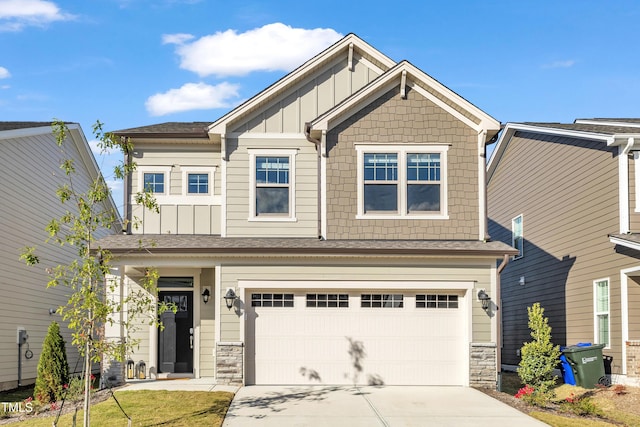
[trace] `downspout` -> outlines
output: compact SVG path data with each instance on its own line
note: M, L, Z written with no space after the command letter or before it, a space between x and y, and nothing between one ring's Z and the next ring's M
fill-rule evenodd
M501 310L501 306L496 311L497 315L496 354L496 366L498 382L497 387L499 392L501 390L501 350L502 346L501 337L502 321ZM501 263L497 268L496 280L495 301L496 303L501 304L501 273L506 267L510 260L510 255L505 254Z
M479 240L484 241L488 241L488 234L487 229L488 225L487 214L487 194L486 171L486 139L487 131L483 130L478 133L478 168L479 208L480 221L479 222Z
M322 231L322 216L321 212L322 200L322 176L321 172L322 156L322 141L319 140L312 137L310 133L311 131L311 124L307 121L304 126L304 133L307 140L312 143L316 146L317 156L317 233L319 240L324 238Z
M125 225L124 230L123 228L124 233L128 235L131 234L131 220L132 222L130 204L129 200L131 192L130 185L131 182L130 175L133 172L128 172L124 174L124 180L123 184L124 188L124 194L123 196L124 200L123 206ZM126 167L125 169L128 170L131 165L131 156L129 152L125 150L125 159L124 159Z
M634 147L635 142L635 138L629 136L627 143L624 147L620 146L619 149L619 186L619 200L620 234L626 234L630 232L629 193L629 162L628 155Z

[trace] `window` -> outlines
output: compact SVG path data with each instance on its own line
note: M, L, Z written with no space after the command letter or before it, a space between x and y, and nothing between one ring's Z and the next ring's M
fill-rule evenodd
M157 193L162 194L165 192L164 177L164 173L144 173L144 191L150 191L153 193Z
M251 295L251 307L294 307L294 298L293 294L275 293L255 293Z
M420 219L447 219L446 170L446 154L449 146L439 145L423 145L403 144L402 146L356 145L358 157L358 208L357 219L368 219L411 218Z
M188 194L209 194L209 178L208 174L204 173L188 173Z
M334 308L349 308L349 301L348 294L306 294L306 306L309 307L319 308L323 307Z
M416 295L416 308L432 308L453 309L458 308L458 295L450 295L430 294L422 295Z
M403 308L403 295L399 294L361 294L361 307L368 308Z
M596 344L605 344L608 348L610 345L610 331L609 308L609 279L603 279L594 281L594 313L595 317L594 321L595 327L594 339Z
M513 257L513 259L518 259L523 257L523 242L524 244L523 235L523 218L522 214L512 219L512 246L519 251L519 254Z
M249 220L258 221L295 221L295 155L298 150L282 149L265 150L259 149L249 149L251 166L250 171L250 211Z

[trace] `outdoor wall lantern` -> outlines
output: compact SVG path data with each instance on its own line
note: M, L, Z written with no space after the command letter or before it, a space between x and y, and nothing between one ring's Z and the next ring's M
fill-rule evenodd
M210 292L208 288L205 288L202 293L201 296L202 294L203 301L205 304L208 303L210 296Z
M491 299L489 295L484 291L486 290L481 289L478 293L477 295L479 300L481 301L482 307L485 311L488 310L490 301Z
M237 296L232 288L228 288L228 289L224 297L227 308L230 309L232 308L234 303Z

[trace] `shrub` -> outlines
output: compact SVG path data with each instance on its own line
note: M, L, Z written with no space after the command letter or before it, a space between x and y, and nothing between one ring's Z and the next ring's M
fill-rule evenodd
M575 396L573 392L571 395L564 400L560 405L562 410L566 412L570 412L580 416L602 416L603 412L596 406L591 397L585 396Z
M544 310L538 302L527 308L529 319L528 325L531 331L532 341L525 343L521 349L521 359L517 371L522 383L530 385L534 390L530 397L531 403L544 407L554 395L552 388L555 384L556 378L553 374L561 353L558 345L554 346L551 340L551 328L548 324L548 320L544 315Z
M69 371L64 340L60 333L60 329L57 322L52 322L49 327L43 345L42 351L37 368L37 376L34 391L34 397L40 402L44 404L50 402L59 400L64 395L63 385L68 384L69 378Z

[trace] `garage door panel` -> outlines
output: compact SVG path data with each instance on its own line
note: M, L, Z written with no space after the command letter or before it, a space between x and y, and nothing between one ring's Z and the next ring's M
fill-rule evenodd
M461 307L452 309L434 309L416 308L414 294L405 291L402 308L360 307L360 292L351 292L348 308L306 307L305 291L296 293L294 307L248 307L246 338L247 384L304 384L308 383L337 384L376 384L399 385L424 384L463 385L467 377L468 343L462 295L459 296ZM394 289L393 294L402 293Z

